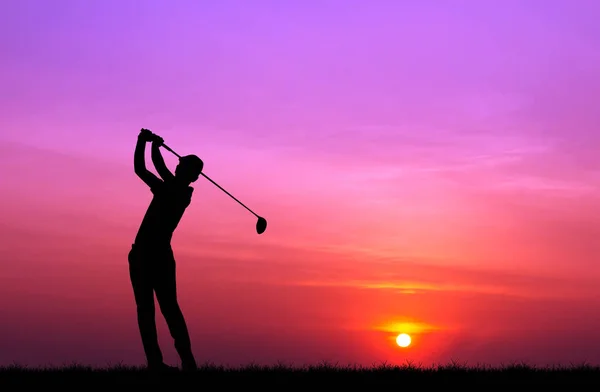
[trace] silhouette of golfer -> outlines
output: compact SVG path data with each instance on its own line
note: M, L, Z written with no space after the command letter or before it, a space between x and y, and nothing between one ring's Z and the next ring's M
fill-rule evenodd
M202 159L192 155L182 157L173 175L166 166L160 151L164 139L143 128L138 136L134 157L135 172L149 187L154 196L148 208L128 256L130 276L137 308L138 324L149 370L178 370L165 364L158 342L155 318L154 293L167 324L176 349L180 357L183 370L195 370L197 366L191 348L189 335L184 317L178 304L176 290L176 265L171 244L172 235L190 202L193 190L190 184L198 179L203 167ZM147 142L152 142L151 154L153 163L162 180L146 169L145 162L145 150Z

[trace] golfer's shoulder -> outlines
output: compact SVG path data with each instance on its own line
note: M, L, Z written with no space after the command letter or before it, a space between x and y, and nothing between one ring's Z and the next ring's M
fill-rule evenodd
M160 193L164 190L165 186L165 184L163 180L159 179L156 180L150 187L151 192L154 194Z
M192 194L194 190L195 189L190 186L182 187L182 186L175 183L170 183L165 185L170 189L169 193L172 197L179 198L183 197L187 198L191 198Z

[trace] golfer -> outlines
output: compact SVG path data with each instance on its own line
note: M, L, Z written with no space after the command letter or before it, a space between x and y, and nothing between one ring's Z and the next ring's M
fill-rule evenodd
M134 157L135 172L150 189L153 194L153 198L147 210L128 256L130 277L137 308L138 324L149 370L179 370L165 364L158 342L155 318L154 293L166 322L180 358L182 370L196 370L197 365L191 349L190 338L184 317L177 301L176 284L176 264L171 246L172 235L191 200L193 189L190 184L197 180L203 168L202 159L192 155L182 157L173 175L166 166L159 149L164 140L147 129L142 129L138 136ZM145 163L145 151L147 142L152 142L151 154L153 163L160 178L147 170Z

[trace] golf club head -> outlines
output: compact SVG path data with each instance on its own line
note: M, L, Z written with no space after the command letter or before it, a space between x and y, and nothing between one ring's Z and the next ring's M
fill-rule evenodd
M267 225L267 222L265 218L259 217L257 222L256 225L256 230L258 234L262 234L266 229Z

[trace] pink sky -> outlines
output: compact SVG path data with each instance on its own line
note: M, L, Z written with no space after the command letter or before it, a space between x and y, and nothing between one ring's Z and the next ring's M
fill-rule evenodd
M133 172L133 150L140 127L150 128L181 154L198 154L205 162L205 173L270 222L264 235L256 235L254 217L206 180L196 182L194 199L175 234L173 244L178 263L179 295L198 360L235 365L251 363L303 363L444 362L451 360L491 363L522 361L543 365L586 361L600 365L600 214L600 132L600 50L599 3L592 1L312 1L145 1L7 0L0 5L0 315L0 364L144 363L125 257L152 195ZM160 338L167 362L178 361L165 324L158 315ZM413 344L404 350L394 345L394 337L402 331L412 334ZM166 162L173 169L177 161L165 151Z

